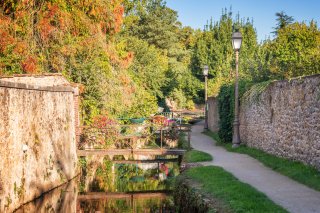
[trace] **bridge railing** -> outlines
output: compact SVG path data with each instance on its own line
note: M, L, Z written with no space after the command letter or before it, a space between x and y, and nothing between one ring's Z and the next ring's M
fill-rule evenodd
M178 146L178 133L181 129L179 129L177 125L173 124L165 123L165 124L150 123L148 124L141 124L119 125L111 125L107 127L101 128L86 126L82 127L82 131L83 133L81 137L80 143L78 147L80 149L105 149L128 148L132 149L139 148L143 148L149 146L156 148L174 148Z

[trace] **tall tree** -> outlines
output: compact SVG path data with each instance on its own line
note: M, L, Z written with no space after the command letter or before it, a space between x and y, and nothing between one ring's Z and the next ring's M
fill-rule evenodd
M275 14L277 18L276 19L277 23L275 29L274 27L275 31L272 33L275 33L277 35L279 30L284 28L288 25L294 22L294 18L293 17L288 15L283 11L279 12L278 12Z
M190 47L194 45L193 34L193 30L190 28L183 28L178 20L177 12L167 7L165 1L161 0L148 0L140 2L136 2L136 6L131 6L132 10L125 18L126 27L122 33L132 38L134 37L147 43L151 49L160 53L166 57L168 65L166 71L162 70L162 73L158 72L159 69L149 69L158 63L155 59L151 60L145 60L145 57L140 57L140 66L145 74L141 76L148 77L146 84L150 86L151 84L157 87L157 93L158 98L169 97L181 97L180 100L186 100L184 101L179 101L181 107L186 104L187 101L197 96L197 83L193 84L192 90L188 87L188 78L193 76L189 68L191 55ZM135 48L134 53L137 55L142 55L143 48ZM161 81L163 74L164 72L166 81ZM149 77L153 76L153 80ZM162 91L158 91L160 87ZM192 79L196 81L198 79ZM157 79L157 74L159 78Z
M236 24L243 36L243 41L241 49L241 53L240 73L242 77L249 77L249 69L251 69L255 66L254 56L258 45L257 40L256 32L251 21L248 19L244 19L240 20L238 15L234 21L231 12L224 10L218 22L213 23L212 21L206 26L204 30L195 42L191 65L193 73L200 78L202 78L202 67L205 63L210 66L209 73L213 78L209 80L209 95L217 95L219 92L221 84L227 81L233 80L233 73L232 71L235 64L234 58L234 52L232 48L231 40L233 29Z

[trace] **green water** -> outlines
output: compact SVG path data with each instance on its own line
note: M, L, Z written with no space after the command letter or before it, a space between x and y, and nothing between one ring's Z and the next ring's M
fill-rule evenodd
M24 206L15 212L89 212L87 213L96 212L176 212L171 194L174 179L179 173L179 166L177 162L145 163L116 163L105 158L80 158L81 171L81 175L68 183L44 195L38 199Z

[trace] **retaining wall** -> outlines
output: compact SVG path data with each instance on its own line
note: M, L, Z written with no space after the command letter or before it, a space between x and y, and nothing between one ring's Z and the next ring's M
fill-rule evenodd
M76 131L79 120L77 109L78 95L78 89L72 86L60 75L50 75L34 76L21 75L13 77L0 78L0 154L1 158L0 163L0 212L10 212L18 207L22 204L32 200L43 193L56 187L75 177L77 173L76 137Z
M315 75L302 78L294 79L290 81L279 81L271 83L262 93L258 95L249 96L245 94L249 98L242 100L240 110L240 131L241 141L245 143L249 146L258 148L272 154L294 160L298 160L308 164L313 165L320 169L320 75Z

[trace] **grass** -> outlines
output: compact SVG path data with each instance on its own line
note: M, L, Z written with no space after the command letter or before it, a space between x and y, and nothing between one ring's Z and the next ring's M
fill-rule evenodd
M186 137L187 136L186 133L182 132L179 133L178 143L178 147L182 149L189 150L190 150L190 148L187 140Z
M205 134L213 138L217 143L217 145L225 147L228 151L246 154L258 160L268 167L279 173L280 173L294 180L318 191L320 191L320 172L314 167L306 165L300 162L290 160L272 155L260 150L242 145L236 149L232 148L232 143L222 143L217 133L211 132L207 132L203 134Z
M200 151L196 150L193 150L186 152L184 156L184 161L188 163L198 162L211 161L213 160L212 156L210 154Z
M247 184L241 182L231 174L225 171L223 168L214 166L207 166L205 167L198 167L192 168L186 171L185 175L195 181L202 184L202 190L211 196L222 201L235 212L257 213L262 212L276 212L278 213L283 212L287 212L286 210L272 202L268 197L251 186Z

